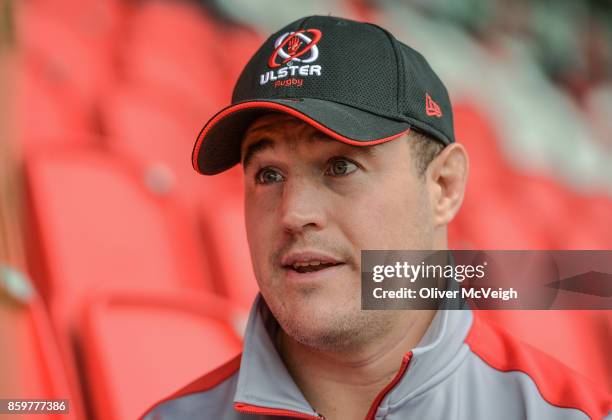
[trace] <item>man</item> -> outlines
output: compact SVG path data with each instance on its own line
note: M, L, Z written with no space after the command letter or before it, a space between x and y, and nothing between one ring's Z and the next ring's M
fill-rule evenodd
M251 311L242 356L209 373L148 411L147 419L257 419L272 418L381 419L600 418L609 413L612 403L610 397L559 363L487 323L469 310L363 311L360 305L361 249L447 249L446 227L461 207L468 171L466 150L454 141L451 105L445 87L421 55L378 26L332 17L311 16L292 23L267 40L247 65L236 85L231 105L210 120L199 135L193 152L193 165L201 174L216 174L240 163L244 167L246 226L254 271L261 291Z

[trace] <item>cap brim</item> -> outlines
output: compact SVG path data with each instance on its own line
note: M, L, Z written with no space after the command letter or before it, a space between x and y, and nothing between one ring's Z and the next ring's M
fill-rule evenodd
M271 111L283 112L304 121L333 138L350 145L363 146L373 145L392 140L408 132L411 128L409 123L383 117L349 106L324 100L309 98L300 99L271 99L248 101L232 105L222 110L209 120L198 136L192 154L192 163L195 170L206 175L214 175L232 167L240 162L240 149L244 132L253 121L260 116Z

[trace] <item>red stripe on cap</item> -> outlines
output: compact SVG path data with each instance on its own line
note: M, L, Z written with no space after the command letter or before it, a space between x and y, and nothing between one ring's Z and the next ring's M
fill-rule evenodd
M259 108L278 110L293 116L305 122L324 133L330 137L347 144L357 146L368 146L383 143L397 138L409 132L410 128L399 133L383 138L366 141L360 141L349 138L337 133L306 115L288 106L276 103L261 101L255 101L235 105L227 108L221 111L208 122L198 137L194 149L192 157L192 164L194 169L199 173L198 158L200 149L204 138L210 129L223 118L233 113L244 109Z

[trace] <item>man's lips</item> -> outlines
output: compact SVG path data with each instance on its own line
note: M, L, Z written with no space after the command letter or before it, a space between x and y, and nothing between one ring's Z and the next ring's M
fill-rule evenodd
M281 260L281 266L285 269L294 271L298 273L306 273L324 270L338 265L345 264L342 260L324 252L313 250L304 250L302 251L293 251L286 254Z
M307 273L311 272L324 270L333 267L343 264L344 263L331 264L333 263L317 263L315 264L306 265L298 266L285 266L285 268L295 271L299 273Z

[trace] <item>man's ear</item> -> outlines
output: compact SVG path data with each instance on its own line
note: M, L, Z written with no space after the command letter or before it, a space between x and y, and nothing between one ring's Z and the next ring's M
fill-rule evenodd
M447 225L455 216L461 206L463 199L467 181L469 169L469 160L465 149L462 144L452 143L444 148L434 159L429 165L425 174L427 189L429 194L433 220L435 227Z

